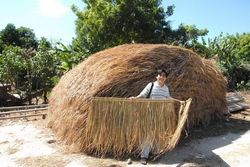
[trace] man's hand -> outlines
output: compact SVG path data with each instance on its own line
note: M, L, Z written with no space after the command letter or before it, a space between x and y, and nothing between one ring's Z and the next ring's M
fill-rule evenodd
M179 103L180 101L180 105L185 105L185 101L181 101L180 99Z
M173 99L175 103L180 103L180 105L185 105L186 102L181 100L172 98Z

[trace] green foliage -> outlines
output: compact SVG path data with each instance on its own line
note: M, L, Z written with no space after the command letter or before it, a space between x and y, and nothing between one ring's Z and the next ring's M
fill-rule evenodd
M36 39L35 35L32 29L24 27L21 27L17 29L18 33L19 41L18 46L20 46L22 48L28 48L26 49L32 48L36 49L38 45L38 43Z
M15 46L8 46L0 55L0 67L1 65L0 72L0 80L1 84L10 84L15 87L18 87L18 84L19 86L21 81L20 76L24 75L23 74L24 69L25 71L25 64L22 57L21 52L22 49L19 47Z
M5 84L11 84L15 91L14 93L18 93L22 99L26 100L31 104L33 98L37 98L39 96L43 96L45 104L48 101L47 97L49 93L54 86L59 80L62 75L66 72L71 69L87 57L80 46L78 40L74 39L72 45L66 46L61 43L58 43L61 48L53 48L51 43L44 37L40 40L36 40L35 35L31 29L23 27L16 29L13 24L8 24L5 29L0 32L0 50L1 48L0 56L0 83Z
M168 38L168 42L167 40L166 43L169 44L181 46L192 50L200 55L205 58L209 58L206 56L209 55L209 50L206 45L206 43L203 37L206 36L209 31L206 29L199 29L194 25L187 25L181 24L178 28L178 29L172 31L172 38ZM199 38L201 38L202 42L203 43L198 42Z
M16 28L14 24L8 24L1 32L0 30L1 41L7 46L11 45L14 46L19 46L19 47L28 49L32 47L32 48L36 48L37 46L37 42L35 36L32 29L27 28L23 27L21 27L17 29ZM3 50L2 48L1 51Z
M11 46L13 45L6 46L0 55L0 82L3 84L11 84L14 89L16 93L20 94L22 98L27 100L31 103L32 98L43 95L45 103L47 100L47 94L53 87L56 83L54 81L58 80L58 75L56 70L57 66L61 61L57 59L56 52L51 46L51 44L44 38L39 42L38 51L32 48L28 49L24 49L18 46Z
M18 38L18 31L15 26L14 24L8 24L0 33L3 43L5 43L7 45L18 46L19 41Z
M0 52L1 54L4 49L5 45L2 39L2 36L0 34Z
M171 25L171 21L166 20L169 16L173 15L175 6L173 5L167 7L167 11L164 11L164 8L160 6L162 1L160 0L107 0L100 0L94 1L84 0L86 7L82 12L73 5L72 8L77 17L76 24L77 39L84 52L89 55L98 51L118 45L128 43L161 43L179 45L192 49L199 53L206 55L208 50L202 44L198 43L198 38L207 35L208 31L206 28L201 30L197 29L195 25L190 26L181 24L177 30L172 30Z
M58 70L62 72L66 72L71 69L78 64L87 58L89 56L87 56L79 45L79 42L75 39L73 39L73 44L68 46L68 47L63 44L59 42L57 43L59 46L59 48L56 48L58 58L59 56L60 58L60 65L57 66Z
M33 86L37 93L38 92L43 92L44 102L47 102L47 95L51 90L56 83L55 81L59 81L56 68L57 70L57 64L58 62L56 52L55 50L49 48L46 50L43 48L42 50L38 50L36 53L36 54L32 59L33 65L36 67L32 70L33 72L33 78L37 80L36 81Z
M242 35L238 37L238 44L237 51L239 54L240 56L241 54L241 58L243 61L247 61L249 64L250 60L250 34L248 33L243 33Z
M195 25L191 25L181 24L176 31L175 29L174 32L172 40L169 42L177 42L179 45L190 48L191 46L192 48L193 44L198 42L198 38L201 36L206 36L209 31L207 29L203 29L199 30Z
M57 70L57 66L60 62L56 53L56 50L51 47L51 43L47 41L47 39L46 38L42 38L38 43L38 48L39 49L35 50L26 51L24 55L27 55L25 61L27 62L26 65L26 77L28 78L27 82L26 93L27 99L31 104L31 99L34 97L43 95L44 101L46 104L48 100L47 96L48 94L59 79L60 75L58 75Z
M221 34L220 36L215 38L211 41L209 38L208 47L210 50L210 52L214 59L216 59L218 63L220 68L228 80L228 83L229 89L235 90L236 89L241 89L245 88L249 89L250 73L250 49L249 45L250 41L250 34L246 34L238 35L240 34L232 35L227 34L225 37Z
M161 4L161 0L111 0L105 0L89 1L85 0L86 8L82 11L78 10L76 6L72 6L72 10L73 10L78 18L76 22L76 26L77 38L81 46L87 54L91 54L104 49L121 44L128 43L163 43L163 35L170 27L169 23L165 21L166 17L172 14L174 6L169 6L166 13L163 8L158 6Z

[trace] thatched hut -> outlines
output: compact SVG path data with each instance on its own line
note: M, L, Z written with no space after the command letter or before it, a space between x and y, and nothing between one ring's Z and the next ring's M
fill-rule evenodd
M171 96L178 99L185 100L192 97L188 122L190 127L202 124L207 126L213 119L221 118L226 110L226 102L225 98L226 92L226 81L222 75L211 62L202 58L198 55L191 51L183 48L161 44L125 44L93 54L86 60L65 74L60 81L55 87L52 92L49 99L48 124L61 139L66 143L74 146L75 151L82 151L84 148L83 139L89 136L85 136L86 119L88 116L91 99L93 97L129 97L139 94L146 84L155 80L155 69L163 67L169 71L167 83L170 89Z

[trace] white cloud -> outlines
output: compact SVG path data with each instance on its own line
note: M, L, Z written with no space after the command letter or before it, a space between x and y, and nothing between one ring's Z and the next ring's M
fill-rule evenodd
M69 8L64 6L61 2L60 0L39 0L39 11L38 11L41 15L46 16L52 17L54 18L58 18L69 12L70 10Z

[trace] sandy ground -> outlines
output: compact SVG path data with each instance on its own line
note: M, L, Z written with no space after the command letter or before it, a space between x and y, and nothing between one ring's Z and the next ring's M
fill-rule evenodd
M142 166L138 159L132 159L132 164L127 164L127 159L121 160L117 160L110 158L97 158L81 154L71 154L67 152L68 148L57 140L52 131L46 127L46 120L39 118L34 121L34 118L28 121L26 120L8 120L0 122L0 166L3 167L127 167L125 166L132 167ZM250 110L246 110L241 112L235 113L223 121L215 123L207 128L197 129L188 133L188 136L182 138L178 146L173 151L165 153L161 158L154 162L149 162L147 166L152 167L178 167L176 166L191 167L198 166L203 167L214 166L223 167L248 167L250 164ZM248 98L250 94L247 94Z

